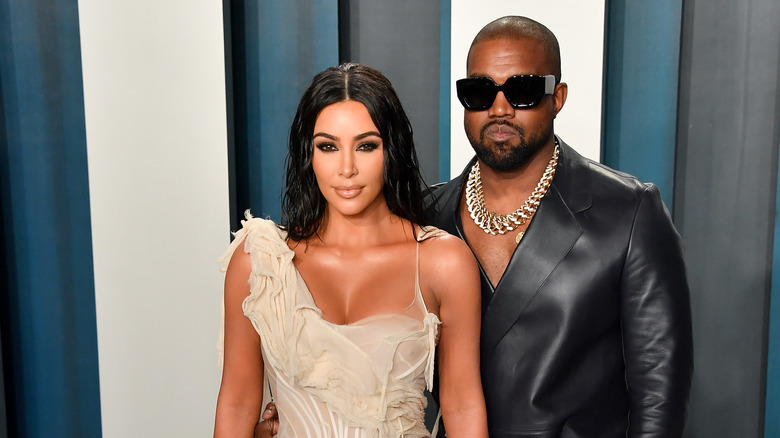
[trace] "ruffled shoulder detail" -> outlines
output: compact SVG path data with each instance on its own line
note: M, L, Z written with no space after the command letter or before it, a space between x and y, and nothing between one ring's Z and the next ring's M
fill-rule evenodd
M235 250L243 243L245 251L251 254L250 250L256 246L263 247L263 250L269 250L272 254L281 255L285 253L290 253L290 261L293 254L286 244L286 232L280 229L272 220L259 218L255 218L247 211L245 214L245 219L241 221L242 228L233 234L234 238L226 251L218 260L220 266L220 270L224 273ZM251 239L247 237L251 235Z
M300 361L296 349L290 347L295 345L308 319L321 319L321 313L308 293L300 293L307 290L293 263L294 253L287 245L286 232L282 230L271 220L253 218L247 212L247 219L242 222L243 228L236 233L234 242L223 257L223 267L228 262L233 250L243 242L244 251L249 254L252 268L249 280L250 294L242 304L242 309L260 336L266 361L275 368L285 370L294 376L299 368ZM308 314L305 318L294 318L294 314Z
M449 235L449 233L443 230L431 225L422 226L418 229L417 236L417 240L420 242L430 238L439 237L445 235Z
M247 209L244 220L240 221L243 227L234 233L234 239L225 252L218 259L220 271L224 274L235 251L242 245L245 252L249 254L252 267L252 274L248 280L250 287L250 295L244 300L243 307L244 313L249 317L258 333L262 336L269 331L272 318L264 319L247 315L247 308L251 308L253 303L258 300L261 294L272 296L279 296L282 291L283 284L290 281L291 274L295 272L292 262L295 253L286 245L286 232L282 230L271 220L253 217ZM223 367L224 351L224 300L222 314L223 320L218 342L219 360L219 366ZM286 278L280 278L283 272L287 272Z

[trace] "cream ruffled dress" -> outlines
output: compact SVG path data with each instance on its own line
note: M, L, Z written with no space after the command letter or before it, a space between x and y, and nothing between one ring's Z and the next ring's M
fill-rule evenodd
M260 335L266 375L278 409L280 421L278 437L341 437L345 438L402 437L430 437L424 425L425 389L432 387L435 349L439 319L427 310L420 291L418 277L415 282L414 301L401 313L374 315L346 325L337 325L324 320L304 282L292 261L295 253L286 245L286 235L273 221L248 216L221 260L223 273L234 251L241 243L251 259L250 295L243 302L243 311ZM441 230L429 227L419 230L418 241L443 234Z

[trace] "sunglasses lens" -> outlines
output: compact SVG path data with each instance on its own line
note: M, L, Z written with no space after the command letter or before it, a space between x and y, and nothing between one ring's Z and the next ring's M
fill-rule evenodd
M545 78L542 76L515 76L508 79L503 86L503 91L507 99L512 106L516 108L522 108L535 106L541 101L545 94Z
M547 85L554 89L553 76L519 75L508 78L503 85L496 85L490 78L468 78L455 81L459 100L466 109L477 111L489 109L493 104L498 91L502 91L505 97L511 106L518 109L534 107L541 102L546 93L552 94L552 90L547 90Z
M483 110L491 107L495 98L497 92L497 88L493 82L485 78L468 78L459 80L456 83L457 92L459 100L466 109L473 110Z

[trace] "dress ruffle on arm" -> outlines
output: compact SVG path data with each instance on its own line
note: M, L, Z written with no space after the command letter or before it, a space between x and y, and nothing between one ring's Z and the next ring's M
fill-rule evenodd
M226 272L230 259L238 247L242 245L245 252L250 255L251 274L248 280L251 294L242 302L242 310L249 319L260 336L266 359L273 366L283 369L297 368L298 361L294 349L287 348L286 343L297 339L304 322L291 317L300 305L315 314L321 313L312 303L297 304L294 294L285 292L285 288L296 288L298 283L298 275L292 263L294 252L286 245L286 233L270 220L254 218L247 212L241 228L235 235L233 242L219 260L222 272Z

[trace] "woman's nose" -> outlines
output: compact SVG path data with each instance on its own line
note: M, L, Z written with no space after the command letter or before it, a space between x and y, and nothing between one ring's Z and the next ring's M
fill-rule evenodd
M347 152L342 154L342 158L340 164L339 175L348 178L353 176L357 173L357 169L355 164L355 160L352 153Z

